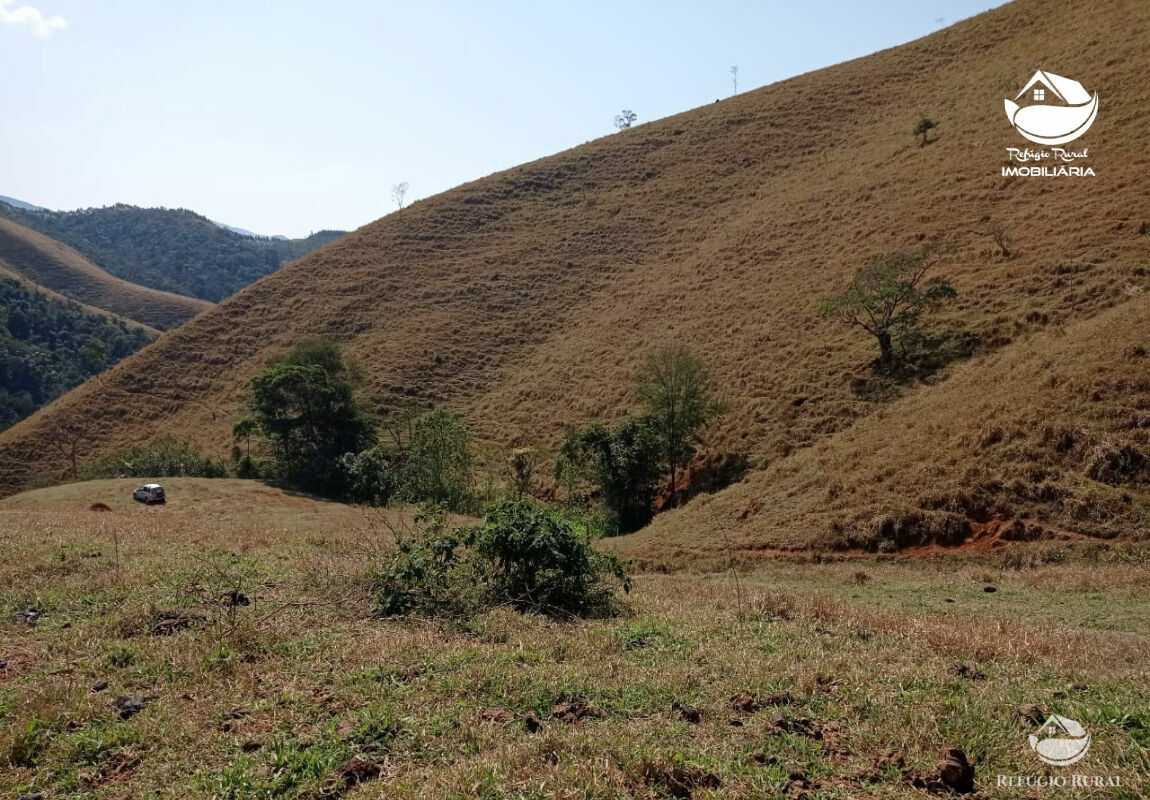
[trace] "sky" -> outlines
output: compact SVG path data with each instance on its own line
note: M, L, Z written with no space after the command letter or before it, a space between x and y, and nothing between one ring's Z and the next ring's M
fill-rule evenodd
M998 4L997 0L788 1L564 0L407 0L219 0L0 0L0 194L55 209L128 204L189 208L219 221L267 235L303 236L324 228L353 229L394 210L391 186L409 181L408 202L614 132L613 119L624 108L635 110L638 125L731 95L734 64L741 92L915 39Z

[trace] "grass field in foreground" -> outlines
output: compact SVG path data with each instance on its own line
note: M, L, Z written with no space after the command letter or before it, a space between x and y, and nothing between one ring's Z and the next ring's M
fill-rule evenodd
M1150 763L1150 655L1150 576L1137 551L1101 550L1094 558L1014 570L980 559L847 559L832 563L771 562L751 575L638 575L624 616L565 625L501 610L458 624L371 619L366 575L399 515L355 515L333 505L330 525L295 525L290 514L216 515L174 503L166 509L117 508L110 512L11 501L0 513L0 659L0 797L40 791L45 798L354 798L922 797L913 778L934 775L943 748L960 745L975 763L978 788L986 797L1031 797L1051 790L998 789L995 775L1118 775L1124 786L1065 796L1143 797ZM1086 759L1064 772L1038 762L1013 712L1030 702L1080 721L1094 737ZM690 722L676 704L694 707L701 719Z

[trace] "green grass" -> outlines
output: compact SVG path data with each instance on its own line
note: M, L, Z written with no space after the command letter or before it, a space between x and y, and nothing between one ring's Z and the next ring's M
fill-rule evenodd
M995 797L1026 797L1026 791L994 788L995 774L1055 774L1037 761L1012 713L1032 701L1084 723L1094 738L1081 772L1119 775L1137 797L1150 760L1146 641L1147 580L1140 565L1078 561L1013 571L975 558L915 562L871 559L807 565L780 561L743 576L639 574L622 617L563 624L502 609L451 624L372 618L366 573L383 535L372 528L342 529L317 542L313 526L224 529L215 518L169 513L161 526L122 531L117 564L112 558L108 515L0 513L0 541L15 557L0 564L0 581L16 589L0 598L0 655L10 662L0 681L0 797L36 790L51 798L448 798L639 797L754 798L806 794L809 798L921 797L910 778L933 774L944 747L961 745L976 764L978 782ZM199 619L169 635L154 635L156 613L177 611ZM125 721L110 704L120 697L142 697L146 708ZM746 692L768 703L754 712L732 708L731 697ZM343 776L356 759L379 770L358 784ZM573 723L552 716L559 703L590 711ZM239 587L252 605L226 608L219 599ZM35 628L16 621L29 605L43 612ZM702 719L691 725L675 704L696 706ZM970 680L955 673L960 664L984 677Z

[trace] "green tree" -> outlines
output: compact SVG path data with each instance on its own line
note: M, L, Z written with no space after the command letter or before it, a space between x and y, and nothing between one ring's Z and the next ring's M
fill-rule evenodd
M84 361L92 371L97 372L103 369L107 362L108 357L107 346L102 340L95 338L89 338L84 346L83 355Z
M253 379L250 409L260 431L271 445L278 474L286 481L301 488L330 496L341 491L340 458L347 453L358 453L375 443L375 433L367 415L354 399L352 381L337 346L307 342L297 348L285 358L275 361Z
M358 453L346 453L341 460L341 470L345 480L343 497L352 502L375 506L384 506L390 501L397 488L397 473L392 455L386 448L378 445Z
M412 428L411 439L406 451L404 470L404 492L413 500L440 503L453 510L466 510L470 501L471 478L473 461L468 430L461 418L451 411L440 408L427 413L416 419Z
M929 131L937 127L936 123L926 117L922 117L916 124L913 130L913 135L917 137L921 137L920 142L920 147L924 147L929 143L928 136Z
M543 458L542 453L533 448L517 448L505 459L505 468L509 479L516 493L516 500L522 500L530 493L533 477Z
M935 248L925 248L921 251L896 253L873 259L861 268L846 291L825 301L820 310L821 316L833 318L866 331L876 339L880 350L879 363L886 368L896 363L895 339L919 334L920 317L923 311L935 308L958 295L947 281L937 278L923 282Z
M585 479L599 492L604 506L610 514L615 532L624 533L638 530L652 519L656 485L660 472L660 440L650 419L631 416L613 430L598 424L570 433L561 449L556 466L556 476L562 483Z
M719 399L715 387L703 360L686 348L677 346L659 349L648 356L640 369L637 380L638 394L659 438L670 484L672 503L678 500L678 469L689 462L701 440L705 426L726 408Z

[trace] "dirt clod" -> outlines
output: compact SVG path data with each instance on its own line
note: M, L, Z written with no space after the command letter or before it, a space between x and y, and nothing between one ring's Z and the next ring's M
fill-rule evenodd
M949 671L951 675L960 678L975 681L981 681L986 679L985 673L975 667L960 663L956 663L950 667Z
M699 724L701 721L701 713L699 709L690 705L676 702L672 705L672 709L677 712L688 724Z
M171 635L183 630L194 627L203 622L205 618L194 614L187 614L177 611L161 611L156 613L149 629L149 635L158 636L164 636Z
M122 720L127 720L144 710L148 703L148 699L141 697L120 697L111 702L111 706L118 712L119 716Z
M522 720L524 729L529 733L537 733L542 729L543 725L537 714L532 711L524 714Z
M965 752L962 748L954 747L948 749L938 767L938 775L939 779L945 787L953 791L964 794L973 791L975 770L973 765L969 763Z
M359 758L353 758L339 769L340 778L345 786L350 787L379 778L382 774L382 768L379 764Z
M247 595L242 590L233 590L222 597L221 602L228 607L233 607L250 606L251 602Z
M600 716L600 712L581 700L558 703L551 708L551 717L569 724L573 724L585 718L595 718Z
M747 692L740 692L730 698L730 706L735 711L745 713L754 713L762 709L777 706L784 706L793 705L795 700L788 692L777 692L763 697Z
M105 680L100 680L93 683L90 687L90 692L97 693L103 691L108 688L109 683Z
M722 783L719 777L713 773L697 767L676 764L670 765L646 761L640 766L639 775L646 786L665 792L672 797L687 800L699 789L719 789Z
M490 723L503 724L511 721L514 717L513 713L507 709L496 707L491 707L480 710L479 717L482 722Z
M1047 710L1043 707L1036 704L1024 704L1016 709L1013 715L1014 720L1026 727L1037 727L1042 725L1046 721L1047 715Z

